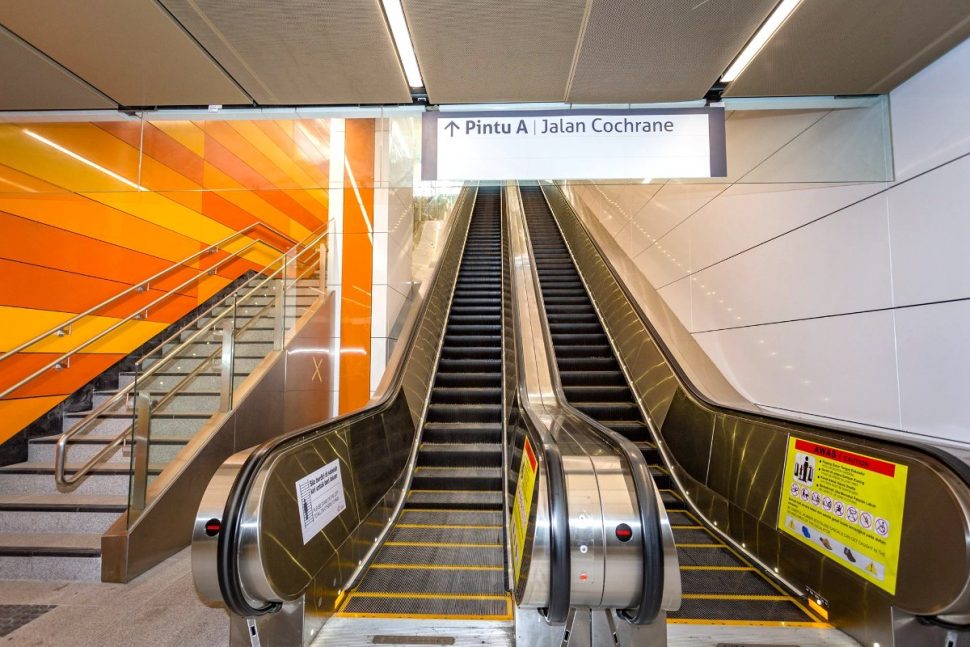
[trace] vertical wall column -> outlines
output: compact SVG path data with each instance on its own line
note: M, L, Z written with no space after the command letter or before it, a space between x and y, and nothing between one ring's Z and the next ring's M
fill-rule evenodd
M345 119L343 193L343 217L340 310L339 409L342 414L365 406L370 396L370 363L372 304L374 181L376 123L374 119Z
M328 299L331 308L332 334L330 346L331 368L332 408L331 415L335 416L339 413L341 321L342 270L343 256L343 210L344 172L343 167L345 136L345 119L331 119L330 151L331 155L329 170L328 235L329 247L326 276Z

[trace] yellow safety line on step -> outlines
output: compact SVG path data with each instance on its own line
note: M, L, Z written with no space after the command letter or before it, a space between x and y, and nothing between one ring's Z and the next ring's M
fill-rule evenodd
M696 529L705 530L704 526L698 525L672 525L671 528L675 530L689 530Z
M759 621L727 620L705 619L684 619L676 618L667 620L667 624L704 625L735 626L742 627L784 627L828 629L832 626L823 622L791 621Z
M408 564L386 563L375 563L370 566L371 569L399 569L403 570L407 569L422 570L460 570L483 571L501 571L505 568L501 566L456 565L428 564Z
M428 529L499 529L503 527L500 525L469 525L455 524L451 525L437 524L413 524L399 523L394 527L401 528Z
M388 541L383 545L388 546L417 547L453 547L476 548L481 548L498 549L503 548L503 544L465 543L422 542L408 542Z
M731 594L682 594L682 599L711 600L736 601L793 601L789 596L783 595L753 595Z
M502 615L444 614L415 614L393 613L365 613L349 612L345 610L352 597L360 594L355 592L348 597L336 615L349 618L389 618L426 620L433 619L472 620L495 621L507 621L512 620L513 616L512 600L510 595L496 596L495 600L504 599L506 603L506 612ZM414 594L400 594L405 597L413 598L418 596ZM450 596L450 599L455 599L455 596Z
M507 595L481 594L442 594L410 592L362 592L356 591L350 594L352 597L371 598L414 599L437 599L460 600L505 600Z
M676 546L678 548L727 548L727 546L723 544L718 543L710 544L686 543L677 543Z
M415 513L441 513L443 514L458 513L493 514L500 515L502 514L500 510L464 509L434 509L408 508L402 511L402 514Z
M753 567L741 566L705 566L685 565L681 565L679 570L692 571L727 571L758 572Z

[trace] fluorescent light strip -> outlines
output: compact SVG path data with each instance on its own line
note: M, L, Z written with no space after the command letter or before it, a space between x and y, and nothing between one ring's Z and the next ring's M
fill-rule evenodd
M52 148L121 182L128 186L140 191L149 191L146 188L74 152L32 131L28 129L23 129L23 132L30 137Z
M412 88L419 88L424 87L404 13L400 0L381 0L388 20L394 42L405 73L408 84Z
M721 77L721 82L730 83L737 78L797 7L802 0L782 0L759 30Z

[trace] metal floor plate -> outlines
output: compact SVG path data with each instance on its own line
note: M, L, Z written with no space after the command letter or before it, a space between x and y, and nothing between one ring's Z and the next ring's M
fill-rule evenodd
M310 647L372 647L376 644L394 645L398 647L410 647L422 639L437 638L451 639L453 647L512 647L514 640L514 629L511 622L452 620L443 619L431 621L425 620L369 618L351 618L333 617L311 643ZM374 643L376 637L402 637L401 641Z
M354 593L340 612L341 616L351 616L359 614L371 616L446 618L485 619L489 618L512 619L512 600L508 595L473 597L469 596L431 597L418 597L416 594L408 597L372 597Z

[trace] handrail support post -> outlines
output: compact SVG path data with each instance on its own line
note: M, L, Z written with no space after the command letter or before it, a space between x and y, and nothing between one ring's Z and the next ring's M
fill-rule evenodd
M234 328L234 321L227 319L222 322L222 351L221 356L220 411L227 412L232 409L233 382L234 344L235 343Z
M277 282L275 289L274 339L274 350L280 351L283 347L285 330L285 278L281 277Z
M130 514L136 516L146 508L149 453L149 441L151 422L151 401L147 393L138 393L135 397L135 417L132 434L132 464Z

